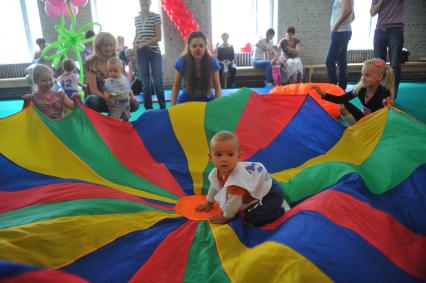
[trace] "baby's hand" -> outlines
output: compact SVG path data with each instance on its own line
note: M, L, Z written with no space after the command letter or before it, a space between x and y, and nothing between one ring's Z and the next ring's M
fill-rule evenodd
M136 105L139 105L139 103L134 95L131 95L130 97L130 101Z
M322 97L326 96L324 95L326 94L322 91L318 85L312 84L310 88L311 89L313 89Z
M392 106L394 105L394 101L393 101L392 97L387 97L389 98L383 99L382 103L383 102L384 107Z
M76 102L81 102L81 97L79 93L75 92L74 92L71 97L72 100Z
M27 102L30 102L32 100L33 96L32 94L24 94L26 95L22 96L22 99Z
M114 104L114 96L107 92L105 92L104 95L105 100L108 106L113 106Z
M201 204L197 204L195 208L195 210L199 212L204 211L208 212L212 208L213 204L209 202L208 202Z
M22 108L23 109L30 105L32 101L33 97L33 95L31 94L27 94L23 96L22 97L22 98L24 101Z
M221 214L216 214L218 215L214 215L209 218L209 222L213 224L224 224L229 222L231 220L225 217Z

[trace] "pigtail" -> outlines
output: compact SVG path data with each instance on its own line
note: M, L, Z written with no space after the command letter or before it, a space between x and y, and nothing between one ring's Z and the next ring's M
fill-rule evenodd
M352 91L352 92L354 95L358 95L359 91L363 88L363 83L361 79L354 87Z
M386 64L384 67L384 74L383 78L381 82L382 86L383 86L388 89L391 95L392 99L394 99L395 89L394 78L394 74L392 68L388 65Z

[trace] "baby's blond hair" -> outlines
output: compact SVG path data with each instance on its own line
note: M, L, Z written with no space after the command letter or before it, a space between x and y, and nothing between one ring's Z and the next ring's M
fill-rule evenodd
M214 146L215 143L220 142L231 140L234 140L239 151L240 146L238 137L233 133L229 131L222 130L222 131L217 132L212 138L210 142L210 152Z
M110 66L114 66L119 67L123 69L123 64L121 60L117 57L113 57L111 58L107 61L108 67Z

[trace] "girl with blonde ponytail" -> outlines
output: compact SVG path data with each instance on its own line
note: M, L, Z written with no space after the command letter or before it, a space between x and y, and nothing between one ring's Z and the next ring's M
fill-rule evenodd
M359 120L364 116L393 103L394 93L395 93L394 82L394 76L392 68L385 63L382 59L377 58L364 61L361 73L361 79L354 89L341 96L336 96L323 92L318 86L314 85L311 87L314 89L321 95L323 99L339 104L339 109L340 113L347 122L351 124ZM362 111L348 101L356 97L358 97L363 107Z

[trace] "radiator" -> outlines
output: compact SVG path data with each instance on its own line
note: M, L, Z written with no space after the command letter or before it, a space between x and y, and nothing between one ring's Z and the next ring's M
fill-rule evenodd
M348 50L347 62L350 63L362 63L367 60L371 59L374 55L373 50L369 49L360 50L362 49L358 50Z
M252 52L238 52L240 53L235 53L235 62L237 66L251 66L251 62Z
M16 78L25 77L26 75L25 69L32 63L20 63L18 64L4 64L0 65L0 79L11 78Z

